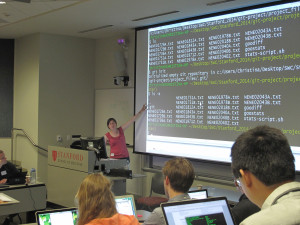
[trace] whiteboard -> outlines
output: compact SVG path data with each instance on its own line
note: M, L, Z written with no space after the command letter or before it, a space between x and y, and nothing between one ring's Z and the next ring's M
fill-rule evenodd
M95 97L95 130L94 134L98 137L102 136L109 131L106 124L108 118L112 117L116 119L118 127L120 126L128 121L134 114L134 88L126 88L122 89L108 89L96 90ZM133 145L133 127L135 126L131 126L125 130L126 143Z

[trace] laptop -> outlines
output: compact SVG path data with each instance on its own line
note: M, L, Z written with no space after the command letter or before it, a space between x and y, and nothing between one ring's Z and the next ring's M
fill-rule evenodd
M117 212L121 214L130 215L135 215L133 216L137 217L135 204L134 197L133 195L125 195L121 196L115 196L116 206Z
M194 199L177 202L172 202L162 203L161 205L166 222L167 225L180 225L195 224L202 225L206 224L227 225L235 225L226 197L219 197L215 198L199 199Z
M50 225L48 224L55 225L75 225L77 224L78 214L78 209L74 207L75 208L68 208L54 209L42 211L37 211L36 213L36 217L37 225Z
M191 199L204 199L208 198L208 194L207 189L200 189L202 190L197 190L189 191L188 194L189 195Z

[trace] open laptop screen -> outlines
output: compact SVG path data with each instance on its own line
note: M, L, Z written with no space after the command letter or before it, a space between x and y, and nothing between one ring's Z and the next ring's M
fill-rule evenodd
M132 215L136 216L136 210L135 206L134 197L133 195L125 195L123 196L115 196L116 206L118 213L128 215Z
M220 198L197 199L190 200L178 202L170 202L161 204L166 221L167 225L186 225L190 224L205 225L209 224L226 225L234 225L234 221L231 214L227 201L225 197L218 197Z
M37 211L36 214L36 220L38 225L76 225L77 223L78 216L78 212L77 208L64 208L60 209L56 209L41 211Z
M188 194L190 197L190 198L195 199L206 199L208 196L208 194L206 189L201 189L203 190L199 190L189 191Z

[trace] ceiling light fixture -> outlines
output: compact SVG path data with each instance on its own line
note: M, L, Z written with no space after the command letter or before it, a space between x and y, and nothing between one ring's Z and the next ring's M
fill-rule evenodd
M152 18L163 16L176 13L181 12L179 11L172 11L164 13L163 13L150 16L139 18L131 20L133 21L139 21Z
M106 25L104 26L98 27L85 30L77 32L80 33L85 33L98 30L111 27L114 25Z
M205 5L210 6L211 6L219 4L221 4L234 1L236 0L220 0L222 1L211 2L213 3L208 3Z

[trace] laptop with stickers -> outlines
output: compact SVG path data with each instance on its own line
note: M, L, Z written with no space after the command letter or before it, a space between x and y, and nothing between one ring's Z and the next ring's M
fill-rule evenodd
M133 195L125 195L121 196L115 196L116 206L118 213L128 215L133 215L137 217L135 204L134 197Z
M75 208L68 208L54 209L42 211L37 211L36 214L36 220L38 225L75 225L77 224L78 214L78 209L74 207Z

